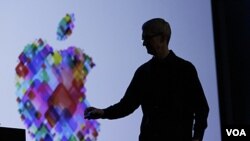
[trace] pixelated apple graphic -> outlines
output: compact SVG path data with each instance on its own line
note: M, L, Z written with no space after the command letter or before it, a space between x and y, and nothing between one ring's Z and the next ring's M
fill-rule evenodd
M95 120L84 120L84 111L89 105L85 95L86 91L84 86L86 79L86 77L89 72L94 66L94 64L91 57L86 54L80 49L74 46L69 47L66 49L57 51L42 39L37 39L33 43L26 45L24 49L19 56L19 61L16 67L16 81L18 110L25 125L33 139L37 141L96 141L98 135L100 124ZM72 33L74 26L74 14L66 14L59 23L57 31L57 40L66 40Z

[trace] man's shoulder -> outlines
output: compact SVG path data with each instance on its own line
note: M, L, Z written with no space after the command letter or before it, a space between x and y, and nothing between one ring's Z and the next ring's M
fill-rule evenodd
M189 61L178 56L175 56L173 60L175 61L173 61L175 65L180 66L178 67L190 68L194 68L194 65Z
M152 61L152 59L149 60L141 65L141 66L138 67L137 71L145 71L149 69L150 69L150 65Z

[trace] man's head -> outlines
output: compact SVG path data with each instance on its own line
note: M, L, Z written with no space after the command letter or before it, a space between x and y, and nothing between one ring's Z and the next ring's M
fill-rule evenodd
M163 56L164 58L164 54L168 53L168 45L171 35L171 29L169 23L164 20L165 19L158 18L154 18L144 23L142 27L143 32L142 35L143 45L147 48L147 52L157 57L158 56Z

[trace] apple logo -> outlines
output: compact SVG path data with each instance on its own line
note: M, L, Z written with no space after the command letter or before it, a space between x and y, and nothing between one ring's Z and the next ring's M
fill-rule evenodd
M18 108L21 118L33 139L40 141L96 141L100 128L100 124L95 120L84 120L84 110L90 106L86 98L86 89L84 86L88 73L95 65L93 62L91 57L86 54L79 48L72 46L64 50L56 50L42 39L38 39L32 43L25 46L24 50L21 53L18 58L18 63L15 69L16 71L16 84L17 92L16 90ZM59 23L57 31L57 38L59 41L66 40L72 33L74 26L74 14L66 14Z

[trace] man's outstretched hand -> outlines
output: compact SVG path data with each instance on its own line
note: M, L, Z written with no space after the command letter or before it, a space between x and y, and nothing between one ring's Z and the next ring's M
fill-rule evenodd
M84 118L87 119L98 119L102 117L104 113L105 112L101 109L100 109L93 107L88 107L84 112Z

